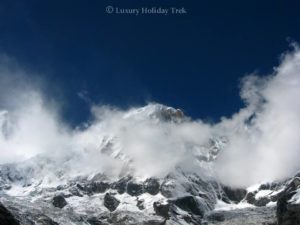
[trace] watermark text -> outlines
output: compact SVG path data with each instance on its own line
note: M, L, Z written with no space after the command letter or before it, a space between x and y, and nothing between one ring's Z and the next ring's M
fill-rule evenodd
M167 8L163 7L149 7L131 8L127 8L112 6L110 5L105 8L105 10L107 14L124 15L133 15L137 16L142 15L165 15L163 16L172 15L184 15L188 13L185 7L171 7Z

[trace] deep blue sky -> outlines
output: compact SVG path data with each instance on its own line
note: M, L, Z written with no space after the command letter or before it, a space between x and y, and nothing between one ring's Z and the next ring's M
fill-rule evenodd
M111 104L123 107L134 105L141 105L148 101L154 101L181 108L192 117L216 120L221 116L229 116L243 105L239 98L238 80L244 75L256 71L262 74L269 73L278 62L280 54L288 49L287 37L296 41L300 41L300 1L276 1L186 1L166 0L162 1L124 0L57 1L53 0L46 1L2 0L0 4L0 52L15 57L24 68L44 75L50 84L62 90L65 102L64 115L73 125L88 118L88 105L78 97L77 92L87 91L92 101L103 104ZM121 8L160 7L185 7L187 15L139 15L141 16L106 14L105 7L109 5ZM55 91L52 97L58 97Z

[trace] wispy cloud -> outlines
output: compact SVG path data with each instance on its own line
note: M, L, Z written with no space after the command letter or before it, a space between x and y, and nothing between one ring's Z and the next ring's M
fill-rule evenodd
M209 124L199 120L194 121L188 120L178 123L159 122L150 116L139 114L140 110L136 108L124 110L109 106L98 106L91 103L86 92L80 92L79 96L90 104L93 119L75 129L71 129L60 117L58 104L51 102L46 97L40 81L20 68L17 63L5 56L0 57L0 163L22 160L43 153L59 157L75 151L77 155L76 169L81 168L98 171L105 171L115 175L120 174L126 166L125 161L131 161L131 168L126 168L141 176L163 176L179 165L188 170L199 172L194 155L200 153L205 154L205 147L209 142L209 138L216 136L226 136L229 142L214 164L214 172L223 183L235 186L243 186L267 180L279 179L292 174L300 168L298 160L300 153L300 51L296 45L293 51L285 53L281 58L280 65L274 69L273 73L267 76L249 75L242 79L241 96L246 106L229 118L222 118L221 122L216 124ZM114 152L121 160L111 158L100 152L108 146L113 146ZM154 107L151 103L148 107Z
M222 181L229 184L244 185L266 180L271 180L283 178L296 172L300 167L298 161L300 154L300 140L299 136L300 128L300 52L296 45L294 50L282 55L280 65L274 69L274 72L268 76L260 77L254 74L246 77L243 81L243 86L241 90L241 95L247 104L247 107L242 109L231 118L223 120L218 126L226 128L230 140L226 150L222 152L217 163L217 171Z

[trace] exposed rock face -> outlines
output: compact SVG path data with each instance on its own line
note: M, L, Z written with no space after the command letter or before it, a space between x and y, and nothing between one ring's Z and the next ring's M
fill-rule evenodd
M82 191L85 193L90 195L96 193L104 193L110 186L110 184L106 182L99 181L93 181L83 185L78 184L77 187Z
M252 192L248 192L245 198L247 202L251 204L259 207L264 206L266 206L271 200L270 196L265 196L257 198L255 197L258 192L256 191Z
M138 183L131 181L127 184L127 193L132 196L137 196L141 195L144 191L144 189L143 184Z
M273 183L269 183L261 184L258 189L259 190L276 190L277 188L280 184L279 184L275 182L271 182Z
M83 193L82 195L81 193L78 189L77 187L73 187L69 188L70 195L73 196L83 197Z
M152 195L155 195L159 193L160 184L158 180L158 179L153 178L149 178L144 182L143 186L144 186L145 193L146 192Z
M193 196L184 196L171 201L173 203L181 209L192 214L199 215L199 216L203 216L204 215L204 211L203 208L198 200Z
M170 205L168 203L154 202L153 205L154 210L156 214L165 218L169 218Z
M298 192L299 194L300 186L300 178L296 177L291 181L285 189L279 194L277 204L277 213L278 225L293 225L300 224L300 202L298 202L295 198L295 201L293 201L293 196Z
M255 199L256 192L249 192L249 194L248 192L246 196L246 200L249 204L253 204L253 206L256 200Z
M108 209L110 210L108 211L115 211L119 205L120 203L121 202L112 195L112 194L107 193L106 195L105 193L104 202L104 206Z
M144 204L144 200L137 199L137 204L136 205L140 210L144 210L145 208Z
M184 113L179 109L174 110L173 108L162 108L160 112L160 114L158 114L159 117L166 121L173 121L177 122L184 118Z
M276 202L278 199L278 195L280 191L285 185L286 187L286 181L281 181L283 182L276 182L261 184L258 188L247 193L245 199L248 203L258 207L266 206L270 203L272 202Z
M167 198L170 206L170 214L171 220L173 217L184 220L187 224L201 224L201 219L204 214L212 210L217 200L217 196L219 196L219 191L221 190L221 186L210 180L205 180L201 178L196 174L189 174L171 173L164 179L160 188L161 194ZM185 214L181 216L181 212L185 212ZM180 190L181 195L177 195ZM181 182L176 181L181 179Z
M34 192L31 194L43 197L36 202L30 202L11 197L12 203L10 206L17 208L13 215L18 215L17 219L21 218L22 223L19 225L31 225L35 224L44 225L55 225L60 224L69 225L74 224L78 225L83 224L97 225L138 224L159 225L157 224L173 225L182 223L195 224L199 224L205 212L213 209L217 196L218 188L214 182L204 180L196 174L190 173L183 173L179 170L162 179L164 184L162 189L158 178L152 177L148 178L143 181L137 181L128 175L116 181L101 177L94 178L80 177L70 181L65 184L45 189L41 189L42 193ZM52 200L52 204L59 208L63 208L68 204L72 210L65 210L53 209L52 205L44 199L55 194ZM162 195L162 190L170 194ZM81 211L79 214L77 208ZM31 210L35 207L35 211ZM31 215L26 217L23 215Z
M20 225L19 223L9 211L0 203L0 225Z
M121 194L125 193L127 188L127 183L133 178L126 176L128 177L124 177L119 180L116 182L112 184L112 188L116 190L117 190L118 193Z
M238 188L233 188L225 186L224 185L223 189L228 198L232 201L236 203L240 202L245 197L247 193L248 192L244 189Z
M11 199L13 201L8 201L2 202L6 205L5 206L11 213L18 222L19 225L60 225L65 223L59 223L56 221L56 217L52 215L53 216L45 215L49 213L49 211L48 212L48 213L44 211L45 209L38 208L41 206L36 207L36 203L24 202L15 201ZM45 203L51 211L50 212L55 211L60 213L64 213L61 210L57 209L53 209L53 208L49 203ZM0 224L2 225L1 222L0 220ZM56 214L54 215L58 215L60 214ZM76 218L76 216L73 217Z
M254 205L259 207L264 206L265 206L272 200L268 197L262 197L258 199L254 202Z
M53 209L50 204L44 201L42 205L38 202L31 205L26 208L27 203L18 205L7 205L10 211L13 206L17 211L11 211L17 220L22 219L20 225L31 225L35 224L44 225L76 225L84 224L97 225L128 225L132 224L151 225L177 225L181 224L202 225L208 224L209 225L217 224L222 225L276 225L275 208L266 207L252 208L228 211L212 210L218 198L222 200L222 194L228 198L228 191L224 192L222 186L210 180L205 180L201 177L195 174L181 173L179 170L178 173L173 173L164 178L161 186L158 178L149 178L144 180L144 182L138 182L129 177L124 177L116 181L91 180L85 179L76 179L76 181L45 191L45 193L58 192L56 198L60 199L68 196L68 204L73 207L72 203L76 200L83 204L80 210L84 210L86 206L89 210L96 208L96 213L82 215L66 210ZM90 183L101 184L107 184L106 193L89 192L85 189ZM34 204L36 204L42 207L40 210L31 211ZM135 207L135 210L126 210L127 205L131 208ZM263 187L256 191L265 190L269 190ZM92 201L97 201L96 205L92 205ZM252 195L248 193L246 199ZM30 215L28 218L24 219L26 215ZM148 210L152 214L146 214ZM251 196L255 199L255 194Z
M103 182L94 182L92 183L91 184L91 190L95 193L104 193L109 187L110 186L109 183Z
M62 195L58 195L58 196L53 197L52 202L53 206L57 207L58 208L62 208L66 206L67 205L67 201L65 199Z

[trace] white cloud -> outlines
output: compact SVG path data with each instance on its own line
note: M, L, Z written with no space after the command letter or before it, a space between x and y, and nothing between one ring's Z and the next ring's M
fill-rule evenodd
M0 163L22 160L41 153L45 153L60 158L69 154L74 156L74 160L71 164L74 170L81 171L104 171L112 175L118 175L126 169L133 169L138 176L164 176L178 164L186 169L201 172L195 164L194 153L204 151L202 147L208 144L209 138L215 135L226 135L228 139L228 144L218 157L214 168L217 176L223 183L234 186L243 186L267 180L279 179L293 174L299 169L300 147L300 52L296 47L294 51L287 53L282 57L280 64L270 76L258 76L254 74L245 77L242 82L241 97L245 102L245 107L241 109L230 118L223 118L219 124L207 124L200 120L195 121L187 120L181 123L160 122L142 111L135 108L124 110L108 106L98 106L92 105L90 109L95 119L76 129L71 129L59 118L59 107L45 98L42 82L25 72L7 57L0 57ZM118 154L122 160L114 159L99 152L107 146L114 146L114 155ZM125 160L132 160L132 168L126 168ZM149 104L147 109L156 106Z
M274 73L266 77L260 77L252 75L244 79L244 85L241 92L242 97L247 102L247 107L243 109L237 114L230 119L225 119L219 126L227 125L227 130L231 129L230 143L226 150L221 155L217 163L218 173L223 182L234 185L247 185L261 181L279 179L292 175L300 168L298 160L300 156L300 100L300 51L296 48L293 52L287 53L282 57L282 62L278 67L274 69ZM251 121L246 120L252 115Z
M30 76L20 69L19 66L6 56L0 56L0 127L2 131L0 134L0 163L26 159L40 153L49 151L54 152L63 149L68 140L67 130L67 126L62 126L54 104L46 100L41 91L42 85L39 79L35 78L34 76Z

